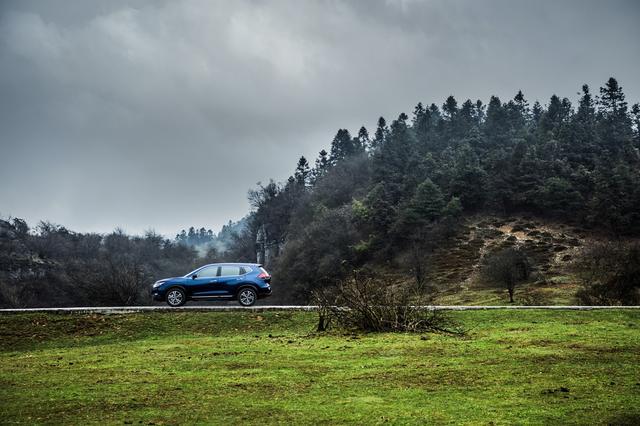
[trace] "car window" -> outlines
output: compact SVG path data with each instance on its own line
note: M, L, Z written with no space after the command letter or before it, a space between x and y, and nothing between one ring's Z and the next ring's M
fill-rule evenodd
M243 266L241 267L240 268L240 274L243 275L248 273L252 271L251 267Z
M198 278L206 278L215 277L217 274L218 266L207 266L198 271L197 274Z
M233 276L240 275L240 267L238 266L232 266L228 265L230 266L221 266L220 276Z

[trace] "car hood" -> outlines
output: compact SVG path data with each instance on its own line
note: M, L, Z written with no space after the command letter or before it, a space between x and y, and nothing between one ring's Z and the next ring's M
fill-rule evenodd
M162 283L164 283L170 281L178 280L182 280L185 278L181 277L172 277L170 278L164 278L157 281L157 282Z

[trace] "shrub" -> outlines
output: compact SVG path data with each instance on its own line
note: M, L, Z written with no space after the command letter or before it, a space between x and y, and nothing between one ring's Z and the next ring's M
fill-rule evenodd
M575 263L576 271L583 287L578 293L578 297L582 303L590 305L640 305L640 242L602 242L585 249Z
M325 288L314 293L314 299L319 308L318 331L324 331L334 326L352 330L380 332L388 331L403 332L430 332L463 333L448 318L444 313L426 305L429 299L426 295L417 293L415 286L404 283L398 283L391 285L369 273L355 270L351 277L340 282L337 286Z

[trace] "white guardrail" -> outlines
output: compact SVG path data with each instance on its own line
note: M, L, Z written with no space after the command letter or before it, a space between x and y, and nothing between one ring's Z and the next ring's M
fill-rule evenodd
M0 314L35 313L103 313L107 314L124 313L131 313L153 311L171 312L198 311L238 311L253 312L276 311L316 311L319 306L305 305L262 305L247 307L228 305L220 306L184 306L175 308L166 306L129 306L107 307L69 307L47 308L22 308L0 309ZM429 310L442 310L455 311L478 310L573 310L627 310L640 309L640 306L581 306L577 305L563 306L514 306L510 305L484 306L429 305L420 307Z

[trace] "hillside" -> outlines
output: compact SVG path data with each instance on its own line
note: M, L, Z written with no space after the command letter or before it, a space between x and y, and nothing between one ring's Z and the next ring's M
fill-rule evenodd
M604 238L569 225L525 217L500 218L495 216L474 216L465 220L455 237L435 250L431 263L430 279L435 283L439 293L435 301L440 304L506 304L506 291L489 288L480 281L479 273L484 257L489 253L508 247L519 246L526 252L532 262L533 273L530 281L521 285L517 291L516 302L520 304L551 305L578 303L574 295L580 286L573 274L572 262L582 249L595 240Z
M309 300L315 290L344 281L356 270L370 270L391 282L414 281L417 288L440 290L437 301L455 303L504 303L496 293L479 287L478 270L482 270L487 282L503 282L512 297L516 280L520 294L514 304L575 303L576 281L569 267L583 247L590 251L598 241L617 241L622 237L634 243L606 254L610 275L594 281L591 296L581 292L582 302L612 304L640 303L639 263L637 258L640 215L640 105L629 106L618 80L610 78L595 96L585 84L575 108L569 99L552 95L546 106L537 101L531 106L521 91L505 103L493 95L487 104L468 99L461 104L450 95L441 106L418 103L411 118L403 112L389 124L381 116L372 135L362 126L355 137L346 129L338 129L329 151L321 150L312 168L304 156L299 159L293 175L283 184L272 182L251 192L252 207L247 241L253 243L259 234L266 265L274 270L274 282L281 282L290 301ZM618 281L616 268L626 268L624 283ZM630 262L615 262L616 258L628 258Z

